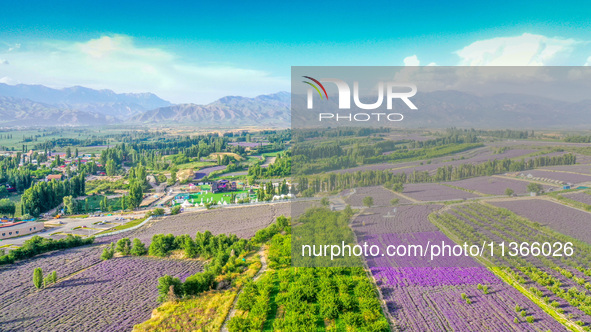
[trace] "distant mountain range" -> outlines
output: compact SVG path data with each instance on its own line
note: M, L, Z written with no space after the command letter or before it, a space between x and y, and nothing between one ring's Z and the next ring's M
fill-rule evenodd
M130 121L136 123L169 123L180 124L187 123L209 125L218 125L229 126L250 125L290 127L290 94L286 92L280 92L275 94L263 95L253 98L240 97L234 96L224 97L208 105L182 104L163 107L141 113L131 118Z
M9 85L0 83L0 127L27 126L94 125L123 124L185 124L207 126L267 126L288 127L290 123L290 93L284 92L250 98L230 96L222 98L207 105L185 104L174 105L151 93L132 93L118 94L110 90L96 90L78 86L64 89L54 89L40 85Z
M97 90L81 87L54 89L39 85L12 85L0 84L0 127L29 126L91 126L115 124L146 125L188 125L204 127L238 127L242 126L291 127L291 93L282 92L250 98L234 96L224 97L207 105L187 104L174 105L151 93L133 93L119 94L109 90ZM404 106L393 109L404 114L404 121L395 125L406 127L444 128L448 127L552 129L557 128L579 128L587 129L591 120L591 100L569 102L518 94L502 94L491 96L479 96L457 91L438 91L417 94L413 99L419 110L409 110ZM315 112L297 112L293 120L301 120L300 116L315 117L320 108L334 113L336 100L332 99L315 104ZM384 109L372 111L391 112ZM376 100L365 100L370 104ZM298 105L304 105L301 100Z

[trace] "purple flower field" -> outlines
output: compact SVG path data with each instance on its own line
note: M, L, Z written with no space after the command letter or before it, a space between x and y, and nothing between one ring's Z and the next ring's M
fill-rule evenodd
M374 186L370 187L360 187L355 189L355 193L345 198L346 203L352 206L363 206L363 199L368 196L373 197L374 202L374 206L391 206L390 201L395 198L399 198L399 203L410 203L410 201L393 193L392 191L386 189L381 186Z
M366 213L359 215L354 221L352 225L353 230L360 236L365 235L385 234L398 233L435 232L439 229L428 220L428 215L442 207L442 205L405 205L394 207L377 207L366 210Z
M547 226L561 233L586 242L591 243L591 214L557 203L548 200L538 199L529 199L523 200L519 200L499 201L490 203L496 206L508 209L530 220Z
M245 238L250 238L259 230L269 225L275 221L277 217L283 215L287 217L291 216L291 208L289 203L279 203L281 204L263 205L257 205L245 207L227 208L214 209L205 211L189 212L167 217L149 224L144 227L140 228L127 236L131 238L138 238L144 243L149 244L153 235L158 234L171 234L176 235L187 234L194 237L197 232L204 232L208 230L215 235L220 234L235 234L240 237Z
M225 165L220 165L222 166L217 166L207 167L199 170L195 172L194 176L194 180L199 180L207 176L213 172L223 170L224 170L228 167Z
M157 306L157 279L165 274L183 278L201 271L202 263L195 260L182 260L158 259L142 257L123 257L104 261L47 288L36 291L30 281L31 269L26 279L29 283L26 291L31 294L7 305L3 304L0 314L0 330L9 331L128 331L132 329L134 325L150 318L151 311Z
M587 164L583 165L582 163L581 165L577 164L578 165L572 165L556 166L546 167L539 170L551 170L567 172L581 173L584 174L591 175L591 165ZM577 162L579 162L579 156L577 156Z
M471 190L477 191L484 194L495 195L504 195L507 188L512 189L517 194L523 194L528 193L526 189L529 182L496 177L491 176L489 177L479 177L445 183L447 184ZM550 186L544 186L544 189L550 188Z
M488 284L489 293L485 294L474 285L444 286L427 287L415 286L394 288L390 287L382 287L382 292L385 298L387 306L397 325L401 330L408 331L559 331L568 331L565 327L544 312L518 291L512 287L501 283ZM513 310L517 304L524 309L528 316L534 316L534 323L528 323ZM462 297L462 292L472 302L468 304ZM519 325L513 321L517 316L520 320Z
M403 194L420 201L441 201L463 199L476 197L480 196L464 191L434 183L420 183L418 184L408 184L404 186Z
M576 193L566 193L561 195L565 197L582 203L591 205L591 194L590 194L586 192L578 192Z

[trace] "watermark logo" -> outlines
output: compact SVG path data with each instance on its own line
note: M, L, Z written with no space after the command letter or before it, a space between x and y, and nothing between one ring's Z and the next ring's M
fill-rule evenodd
M377 83L377 98L376 102L367 104L362 102L359 94L359 81L353 81L353 102L358 109L365 110L374 110L380 108L383 104L385 98L386 100L386 108L392 111L394 99L400 99L410 110L417 110L416 105L409 99L417 94L417 89L416 84L392 82L393 81L385 82L381 81ZM309 76L302 76L311 81L302 81L310 86L307 91L307 109L314 109L314 89L322 99L329 100L328 95L323 83L333 83L337 87L338 95L338 109L345 110L351 109L351 91L350 87L345 81L334 78L325 78L317 80ZM401 121L404 117L399 113L358 113L341 116L337 113L319 113L319 121L326 119L334 119L338 121L341 119L347 119L350 121L368 121L373 117L377 116L377 120L380 121L382 115L390 121Z

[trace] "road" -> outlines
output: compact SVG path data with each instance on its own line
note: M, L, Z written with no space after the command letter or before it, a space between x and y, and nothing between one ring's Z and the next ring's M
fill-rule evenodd
M37 235L44 237L50 237L52 233L61 232L71 233L74 232L81 235L90 235L127 222L133 219L141 218L145 215L145 211L138 211L137 213L121 215L122 214L114 214L111 216L80 218L67 218L55 219L44 222L45 226L45 231L35 233L20 237L2 240L0 240L0 245L6 245L8 244L20 246L27 240ZM111 225L103 225L100 231L94 230L88 230L88 234L84 228L72 232L72 228L86 226L92 228L100 228L93 224L100 221L106 221L112 223ZM126 218L123 221L114 219L122 217ZM58 222L62 222L64 224L59 224Z

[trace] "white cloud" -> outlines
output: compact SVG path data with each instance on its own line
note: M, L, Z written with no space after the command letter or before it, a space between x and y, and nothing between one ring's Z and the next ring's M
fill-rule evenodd
M0 77L0 83L8 84L12 85L21 83L7 76L3 76L5 77Z
M268 72L227 65L192 62L186 61L176 54L161 48L138 46L131 37L122 35L102 36L85 42L50 41L37 44L29 44L21 48L19 44L0 56L10 62L10 66L3 66L0 76L10 77L12 81L17 81L27 84L41 84L57 88L78 85L99 89L111 89L117 92L152 92L175 103L191 102L198 103L206 103L227 95L254 96L272 91L289 90L289 78L272 77Z
M7 65L9 64L8 60L0 58L0 65Z
M417 56L415 55L405 57L403 61L405 66L419 66L420 64L420 62Z
M591 66L591 57L590 55L587 59L586 64L585 62L584 66Z
M478 66L537 66L552 65L554 60L562 56L568 56L579 42L573 39L554 38L526 33L520 36L512 37L500 37L484 40L477 41L455 52L461 59L459 65Z

